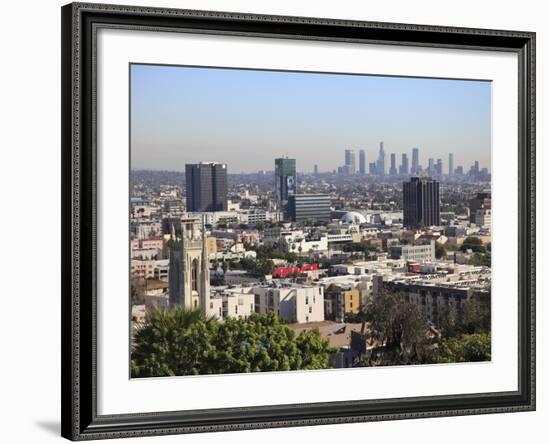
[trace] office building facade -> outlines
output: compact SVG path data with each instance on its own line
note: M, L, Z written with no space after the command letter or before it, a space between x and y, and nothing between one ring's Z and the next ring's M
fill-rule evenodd
M198 164L186 164L186 199L187 211L194 212L227 211L227 168L225 164L214 162L202 162Z
M409 164L408 157L406 153L403 153L402 156L401 167L400 165L399 174L401 175L405 175L409 174Z
M360 150L359 153L359 172L361 175L365 175L367 173L366 156L366 151L364 150Z
M418 174L419 170L419 149L417 148L412 148L412 161L411 174Z
M376 163L376 171L378 175L385 175L385 159L384 142L380 142L379 154L378 159Z
M331 201L329 195L319 194L296 194L289 196L288 205L288 215L289 219L296 222L315 221L330 221L330 207Z
M436 226L440 225L440 207L439 182L428 178L413 177L410 181L403 183L403 225L407 228L416 228L426 226Z
M275 194L278 208L283 210L287 202L289 195L295 194L297 185L296 166L296 160L288 158L279 158L275 160L275 178L276 182L275 187Z
M346 149L348 150L345 150L345 172L350 175L351 175L355 174L356 170L355 155L355 151L350 149Z

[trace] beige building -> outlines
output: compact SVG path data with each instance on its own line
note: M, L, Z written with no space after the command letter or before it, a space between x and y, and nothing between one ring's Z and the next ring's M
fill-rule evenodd
M131 274L132 278L146 279L150 279L155 277L154 273L155 269L156 261L152 260L145 260L131 259Z
M255 297L255 311L263 314L269 311L273 311L278 314L280 318L286 321L301 323L324 321L324 289L319 286L293 286L291 287L255 287L253 290Z
M481 209L478 209L475 214L475 222L476 226L489 230L491 230L491 219L492 217L491 208L485 208Z
M183 305L187 308L193 309L200 308L206 312L210 294L210 275L205 226L201 221L195 218L181 220L181 235L176 235L175 229L172 224L171 236L167 244L169 251L169 284L170 306Z

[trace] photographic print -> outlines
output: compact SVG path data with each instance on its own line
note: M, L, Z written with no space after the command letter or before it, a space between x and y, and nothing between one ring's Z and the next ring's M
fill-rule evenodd
M130 64L130 194L129 198L130 328L130 375L135 378L431 364L446 365L491 360L491 81L185 66Z
M114 438L529 411L535 410L535 251L536 247L535 206L535 32L421 25L321 18L74 3L62 7L61 72L62 209L61 326L62 350L62 436L73 440Z

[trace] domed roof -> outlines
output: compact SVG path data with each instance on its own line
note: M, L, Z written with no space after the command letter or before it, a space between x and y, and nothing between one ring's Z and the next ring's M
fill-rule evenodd
M349 223L360 224L367 223L367 221L364 215L358 212L349 212L342 216L340 220L343 222Z

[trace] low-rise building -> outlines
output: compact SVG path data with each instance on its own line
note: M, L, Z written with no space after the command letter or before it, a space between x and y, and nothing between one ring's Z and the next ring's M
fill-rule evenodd
M419 245L394 245L390 247L390 254L393 259L402 259L407 261L428 262L435 260L435 243L433 240L428 243Z
M318 322L324 320L324 291L322 287L318 286L294 286L280 287L268 286L254 287L253 290L255 297L255 311L259 313L266 313L269 311L273 311L278 314L280 318L286 321L299 323Z
M251 314L255 312L255 296L250 287L238 287L236 288L226 288L219 290L214 290L212 293L206 308L206 314L222 321L230 318L241 319L247 319Z

